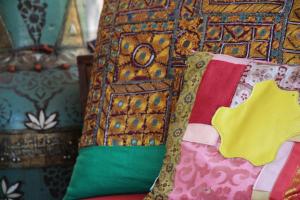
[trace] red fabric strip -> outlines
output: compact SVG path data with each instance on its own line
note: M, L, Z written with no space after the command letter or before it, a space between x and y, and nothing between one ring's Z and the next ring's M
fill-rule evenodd
M296 187L300 185L294 185L293 183L293 179L295 176L297 172L297 170L300 166L300 143L296 143L293 148L288 159L278 177L275 184L274 185L270 195L270 200L280 200L285 199L285 193L289 190L293 188L294 188L296 192L298 190L299 193L299 188ZM293 199L300 199L298 198L290 198Z
M86 199L87 200L141 200L147 195L145 194L129 194L127 195L119 195L107 196L97 197Z
M217 109L222 106L230 106L232 99L238 84L243 73L245 69L246 65L235 64L228 62L220 61L216 60L212 60L208 65L198 89L196 98L194 106L192 110L191 116L188 123L202 123L211 125L211 120Z

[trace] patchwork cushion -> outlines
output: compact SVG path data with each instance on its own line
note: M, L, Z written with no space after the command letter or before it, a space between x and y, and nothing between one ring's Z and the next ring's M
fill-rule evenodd
M87 148L91 146L113 146L117 145L126 146L142 145L146 152L149 145L163 145L166 138L170 115L175 109L176 102L182 89L183 81L183 74L185 70L187 57L195 51L200 50L274 62L295 64L300 63L299 55L300 49L297 43L298 22L300 22L298 12L300 5L297 1L275 1L277 2L197 0L127 1L129 0L113 1L106 0L104 5L99 27L99 33L96 47L95 60L85 114L83 133L79 146ZM149 159L146 161L150 166L154 161ZM131 192L140 192L133 189ZM171 84L167 79L172 79Z
M255 166L248 160L241 158L226 158L219 151L220 138L216 138L215 132L210 127L212 118L215 114L216 110L222 106L235 108L249 98L254 85L265 80L274 80L281 89L286 90L300 91L300 67L274 64L220 55L213 55L206 53L196 53L188 59L188 67L185 74L183 89L176 106L176 112L172 116L168 136L166 157L158 179L153 189L145 199L259 199L260 195L267 195L267 198L282 199L299 195L295 180L299 177L297 164L300 160L298 155L299 143L286 141L277 154L276 159L265 165ZM237 137L234 143L243 141ZM231 73L226 74L225 69Z

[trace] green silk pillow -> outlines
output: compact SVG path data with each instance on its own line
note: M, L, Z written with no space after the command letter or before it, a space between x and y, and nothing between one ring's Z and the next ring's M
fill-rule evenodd
M162 164L162 160L165 152L165 148L164 144L159 146L153 146L145 148L141 146L129 147L121 147L123 146L112 147L108 146L99 148L97 146L81 149L73 173L72 178L65 197L64 200L73 199L79 199L85 197L90 197L102 195L130 193L142 193L149 190L158 174Z

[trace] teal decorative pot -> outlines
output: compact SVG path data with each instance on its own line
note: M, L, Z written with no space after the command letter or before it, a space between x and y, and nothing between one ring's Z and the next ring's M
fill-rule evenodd
M76 62L76 56L87 53L85 45L86 39L95 34L87 30L88 9L81 6L89 6L84 0L0 0L0 183L0 199L62 199L70 178L73 164L77 154L77 143L81 133L82 119L79 92L79 80ZM99 4L99 0L89 0L88 4ZM93 13L99 13L99 9L94 7Z

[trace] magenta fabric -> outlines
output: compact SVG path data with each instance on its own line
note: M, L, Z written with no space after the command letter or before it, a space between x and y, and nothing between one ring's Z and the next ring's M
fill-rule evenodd
M222 200L226 199L235 200L250 200L253 186L258 175L261 170L261 167L256 167L246 160L238 158L228 159L224 158L219 152L217 147L202 144L198 144L184 141L181 144L181 158L179 163L176 168L175 181L173 190L169 195L169 200Z
M211 120L217 109L222 106L230 106L233 97L246 65L236 64L231 63L217 60L212 60L208 65L198 89L196 98L195 103L188 123L202 123L211 125Z

